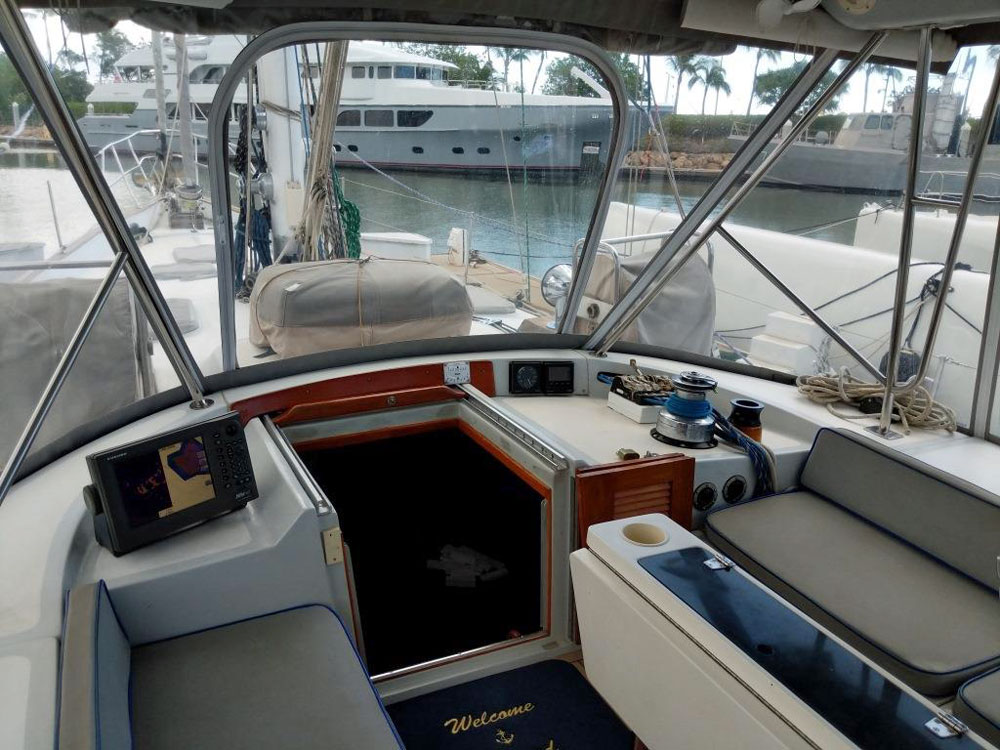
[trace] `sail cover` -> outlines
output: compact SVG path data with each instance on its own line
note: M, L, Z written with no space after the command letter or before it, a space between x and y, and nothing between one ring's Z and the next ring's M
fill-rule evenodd
M275 265L264 268L259 274L250 299L250 340L255 346L272 348L282 358L335 349L357 347L402 341L468 335L471 329L473 307L462 283L447 271L427 262L368 257L360 261L349 259Z

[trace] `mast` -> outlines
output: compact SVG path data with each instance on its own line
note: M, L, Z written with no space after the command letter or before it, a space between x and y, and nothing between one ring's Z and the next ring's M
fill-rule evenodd
M172 227L189 226L194 230L204 227L204 219L201 209L202 190L198 183L196 155L191 126L192 113L189 86L189 75L185 34L174 33L176 57L177 83L178 90L177 107L182 163L182 177L179 184L174 189L176 200L171 202L170 223Z
M197 176L193 138L191 128L191 106L189 86L186 41L184 34L175 33L174 38L176 53L177 85L178 89L177 116L179 120L183 177L183 185L188 186L193 186L197 184Z
M155 89L157 109L157 121L160 133L159 135L161 159L166 160L167 156L166 139L166 131L167 125L163 68L162 31L152 31L152 48L154 71Z

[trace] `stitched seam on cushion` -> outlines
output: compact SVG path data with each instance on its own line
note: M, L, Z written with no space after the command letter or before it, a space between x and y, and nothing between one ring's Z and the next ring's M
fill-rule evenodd
M910 664L906 659L875 643L869 638L823 606L779 575L773 572L766 566L720 531L713 527L715 533L746 557L776 579L801 596L808 602L837 622L841 624L848 630L880 652L894 659L913 671L930 676L939 676L944 677L959 674L995 660L1000 659L1000 653L976 663L958 668L948 672L932 672Z

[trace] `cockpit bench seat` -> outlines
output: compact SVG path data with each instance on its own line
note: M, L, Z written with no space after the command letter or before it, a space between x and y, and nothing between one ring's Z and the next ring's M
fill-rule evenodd
M69 595L64 636L58 747L151 750L171 748L312 748L330 750L403 747L338 616L320 604L299 607L148 644L131 646L116 616L104 582L77 587Z
M994 745L1000 746L1000 669L968 681L958 690L953 713L974 731Z
M846 431L821 430L802 472L799 491L770 496L709 514L706 529L709 541L770 588L916 690L931 696L953 695L962 683L1000 665L1000 603L997 596L997 555L1000 550L1000 506L983 492Z

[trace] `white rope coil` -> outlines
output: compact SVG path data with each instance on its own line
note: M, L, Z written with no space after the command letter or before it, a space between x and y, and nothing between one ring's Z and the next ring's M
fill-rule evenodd
M814 375L799 376L796 381L799 392L814 402L824 404L832 414L846 420L855 420L871 418L871 414L848 414L833 408L835 403L845 403L857 408L864 399L875 397L881 400L884 395L884 386L859 380L852 376L846 367L840 370L839 376ZM921 385L909 392L894 397L892 418L901 424L905 433L909 434L911 428L933 429L942 428L952 433L958 428L955 410L934 400L929 391Z

